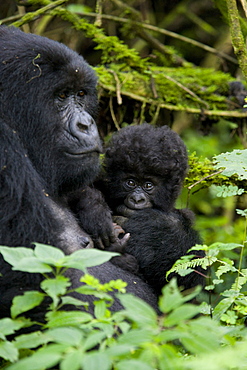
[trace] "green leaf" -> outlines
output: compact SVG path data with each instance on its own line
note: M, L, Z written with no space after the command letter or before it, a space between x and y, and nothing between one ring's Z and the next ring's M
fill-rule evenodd
M48 312L46 316L47 320L48 320L47 327L51 327L50 328L54 327L75 326L77 326L83 323L91 322L90 321L94 318L89 313L77 311L67 311L69 312L63 311L59 311L55 312Z
M48 245L37 243L35 243L35 247L34 252L35 255L39 260L48 264L51 264L56 266L58 261L66 256L65 255L59 248L58 248Z
M11 308L11 314L12 318L16 317L20 314L24 312L28 311L39 305L43 300L45 296L43 293L36 291L27 291L21 296L16 296L13 300L13 302Z
M46 333L43 333L39 331L35 331L37 332L21 335L15 338L15 347L18 349L29 349L38 347L49 342L50 339L49 338Z
M131 355L131 351L132 351L135 349L133 345L131 344L127 344L128 343L124 344L117 344L113 345L106 350L107 356L108 354L111 358L115 358L121 356L127 356L127 357Z
M167 313L175 308L180 306L184 301L183 297L181 293L178 288L177 284L176 279L172 279L169 283L170 284L165 285L162 290L162 296L160 297L159 304L160 308L162 312Z
M150 366L146 363L142 361L138 360L124 360L120 362L115 366L116 370L127 370L125 369L132 370L154 370L154 368Z
M55 341L56 343L67 344L73 346L77 346L81 343L83 338L83 334L81 330L79 328L67 327L59 327L57 328L51 329L46 332L47 335L50 339L50 341Z
M136 323L141 327L143 328L147 327L151 327L156 328L157 326L157 315L153 308L141 299L129 294L122 295L118 294L117 296L120 301L125 308L123 312L128 318L132 320Z
M10 265L14 266L20 262L20 260L21 260L26 257L32 257L34 254L33 250L29 248L19 247L8 247L0 246L0 253L2 253L4 260L10 264Z
M126 344L134 346L137 346L143 343L152 341L152 332L151 334L150 330L138 329L133 329L128 332L124 334L123 334L119 337L118 342L120 344Z
M4 319L0 319L0 337L1 339L5 339L5 336L13 334L15 331L20 329L24 324L20 321L16 320L16 321L9 318L2 318Z
M96 250L98 249L82 249L77 251L66 257L66 259L63 265L68 267L80 269L80 270L85 271L86 268L96 266L104 263L108 261L113 257L116 256L120 256L118 255L120 254L111 252Z
M111 367L111 362L107 355L104 353L96 352L92 352L89 354L85 355L82 362L83 366L83 369L88 370L94 370L98 369L103 370L109 370L113 367Z
M214 309L213 314L213 318L216 320L220 320L221 316L225 313L234 301L234 297L228 297L230 298L225 298L220 301Z
M84 302L80 300L73 297L67 296L63 296L65 297L61 297L62 305L72 305L76 306L80 307L78 306L83 306L88 307L89 305L89 303L88 302Z
M201 307L190 304L185 304L179 307L178 307L172 311L169 315L164 318L164 326L166 326L168 327L176 325L184 321L192 318L200 312L200 308Z
M106 303L104 300L99 300L94 302L94 314L97 319L103 319L105 317L106 313L106 308L107 310Z
M193 354L199 354L218 351L216 350L220 348L223 332L218 324L209 318L202 317L198 319L192 320L185 326L181 328L181 334L179 339L188 351L189 351Z
M58 276L52 279L47 279L41 282L41 288L52 298L55 306L59 303L59 296L65 294L67 289L70 285L70 280L64 276Z
M106 337L106 334L103 332L91 332L85 340L83 344L83 349L86 351L93 348L97 345L102 341L102 339Z
M2 358L11 362L17 361L18 357L18 351L14 344L8 341L4 341L0 342L0 358Z
M247 179L247 149L242 150L236 149L231 152L222 153L214 157L216 169L220 169L224 168L222 175L228 176L237 175L240 180L244 180Z
M60 366L60 370L80 370L82 369L81 366L84 355L84 353L80 350L74 350L70 349L69 353L66 354L64 360L61 361Z
M8 367L8 370L41 370L48 369L54 366L58 363L61 358L61 356L60 352L55 353L55 349L52 354L47 347L38 351L31 356L20 360L16 363Z
M24 272L35 273L44 273L51 272L53 271L51 266L40 261L35 257L28 257L21 259L19 262L14 265L13 270L24 271Z

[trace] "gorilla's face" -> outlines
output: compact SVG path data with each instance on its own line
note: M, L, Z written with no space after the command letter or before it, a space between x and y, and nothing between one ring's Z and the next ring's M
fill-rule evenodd
M2 101L0 114L7 119L9 124L17 133L33 165L44 180L47 191L55 194L64 192L93 181L99 169L99 154L102 149L95 121L97 115L98 105L96 91L97 80L93 70L82 57L63 45L42 37L30 34L26 34L14 29L2 30L0 64L0 84L8 78L11 89L1 90ZM5 49L4 40L4 32L8 32L8 44ZM9 37L12 31L13 38Z

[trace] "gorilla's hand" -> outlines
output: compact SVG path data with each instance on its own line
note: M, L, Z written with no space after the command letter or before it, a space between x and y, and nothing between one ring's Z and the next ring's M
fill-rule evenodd
M86 187L75 192L71 193L67 196L67 201L69 206L76 216L82 229L90 235L94 243L94 247L98 249L108 249L112 245L117 242L118 235L115 231L110 208L108 206L105 201L101 192L93 188Z

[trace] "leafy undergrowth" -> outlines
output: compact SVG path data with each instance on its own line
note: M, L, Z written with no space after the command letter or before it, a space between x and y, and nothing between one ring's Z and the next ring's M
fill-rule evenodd
M158 303L162 314L158 315L151 307L139 299L124 292L126 284L120 281L112 281L107 284L102 284L92 276L86 273L86 268L111 258L111 254L95 250L83 250L66 257L59 249L41 244L36 244L35 249L0 247L0 251L5 259L16 269L32 273L39 271L45 276L41 284L41 292L31 291L14 298L11 310L11 318L0 319L0 355L2 359L2 369L13 370L40 370L47 369L94 370L98 368L102 370L115 369L121 370L130 369L136 370L167 369L177 370L190 369L237 369L247 365L247 330L243 324L243 318L246 313L247 301L245 294L240 292L247 275L247 271L241 271L234 286L224 293L225 298L214 308L204 302L200 305L192 304L191 300L198 295L200 287L185 296L181 294L174 279L163 288L163 294ZM87 304L67 295L71 291L69 278L64 276L65 270L71 267L80 268L85 274L82 279L83 285L75 290L80 293L95 295L94 317L86 311ZM47 309L45 323L32 322L24 317L25 312L38 306L46 297L50 297L51 302ZM216 275L220 281L222 275L236 270L230 262L221 261ZM109 310L113 300L110 294L113 290L125 309L114 314ZM204 261L219 262L216 256L220 247L207 247L207 256ZM38 324L39 329L27 334L19 334L18 331L33 324ZM84 311L77 310L63 311L64 304L71 304L77 307L84 305ZM213 283L219 285L219 280Z

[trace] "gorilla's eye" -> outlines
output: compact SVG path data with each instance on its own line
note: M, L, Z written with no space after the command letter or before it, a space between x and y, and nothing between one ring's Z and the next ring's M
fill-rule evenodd
M80 97L83 97L85 95L85 91L81 90L76 94Z
M149 190L148 191L153 189L154 188L154 184L153 183L149 181L150 182L146 182L143 187L145 190Z
M66 92L60 92L58 95L58 97L62 100L66 99L67 95Z
M126 182L126 185L130 188L134 188L136 186L136 182L132 179L128 179Z

